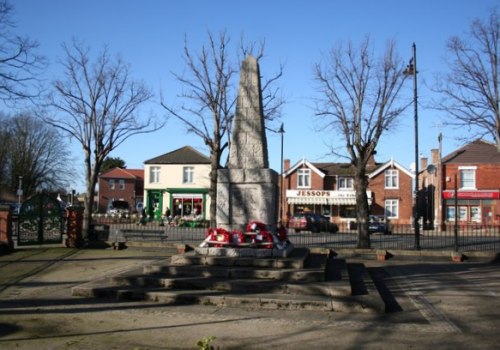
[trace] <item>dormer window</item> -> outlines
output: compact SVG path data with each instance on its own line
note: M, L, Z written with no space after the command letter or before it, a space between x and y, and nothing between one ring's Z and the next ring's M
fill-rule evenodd
M297 188L310 188L311 186L311 170L309 169L298 169L297 174Z

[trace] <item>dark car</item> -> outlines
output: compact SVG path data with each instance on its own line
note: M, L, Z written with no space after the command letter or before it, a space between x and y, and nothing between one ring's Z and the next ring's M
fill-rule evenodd
M368 230L370 234L372 233L376 233L391 234L390 224L388 220L385 216L374 215L370 215L369 218Z
M321 232L327 232L334 233L338 232L338 226L335 224L330 222L329 218L319 214L309 213L305 213L301 214L297 214L290 219L289 224L289 228L293 228L297 232L304 230L310 231L314 233Z

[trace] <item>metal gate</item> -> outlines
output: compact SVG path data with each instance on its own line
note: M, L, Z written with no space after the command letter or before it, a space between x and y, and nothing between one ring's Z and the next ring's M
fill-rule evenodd
M23 203L20 209L18 220L18 245L46 244L53 243L62 243L63 225L63 211L58 201L46 194L38 194Z

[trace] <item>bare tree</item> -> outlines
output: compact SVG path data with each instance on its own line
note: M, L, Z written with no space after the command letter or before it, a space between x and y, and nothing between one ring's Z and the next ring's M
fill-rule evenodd
M236 89L234 79L239 66L231 60L229 49L230 38L224 30L217 37L208 32L208 45L203 45L199 54L194 54L189 48L186 38L184 48L184 60L187 67L187 74L183 75L173 73L175 77L184 87L183 91L178 97L187 102L178 108L171 107L162 101L162 106L172 115L184 123L188 132L199 136L209 148L211 162L210 183L209 195L211 199L210 212L210 223L211 227L216 227L217 173L221 166L221 158L224 152L230 145L230 135L236 100ZM281 70L276 76L266 81L263 85L268 94L263 94L264 104L266 108L268 119L275 118L279 115L280 107L283 103L277 89L272 89L273 84L281 75ZM257 49L255 44L246 46L240 43L240 53L245 55ZM263 46L261 45L258 50L257 59L262 58Z
M74 40L71 46L63 45L67 57L63 63L65 71L65 80L58 80L54 82L54 92L51 97L50 104L55 110L54 114L43 117L49 124L61 130L81 144L84 155L86 186L86 192L83 229L85 238L88 237L88 230L90 226L94 195L100 169L106 157L126 140L135 135L153 132L163 127L164 123L159 123L151 116L147 118L140 118L137 113L140 106L152 98L152 92L141 82L132 80L129 74L129 67L119 57L113 58L105 47L92 62L90 56L90 49Z
M447 48L451 57L449 61L450 72L437 81L435 90L441 94L442 98L437 104L437 108L447 113L449 126L466 127L469 131L470 138L482 137L489 135L496 141L497 147L500 153L500 79L499 75L500 35L500 19L497 11L493 11L487 21L475 20L471 25L470 30L464 38L453 37L448 41Z
M23 176L23 192L25 197L29 197L42 189L50 191L60 188L65 188L70 182L73 169L67 164L71 164L69 151L64 141L55 129L47 125L37 118L35 113L26 112L11 116L3 116L1 126L0 157L2 169L2 184L13 194L18 187L18 177Z
M16 27L11 18L13 9L7 0L0 0L0 100L9 103L14 103L19 100L33 98L39 95L40 91L38 84L37 75L42 71L46 64L43 56L37 54L38 43L29 38L16 35L11 31Z
M357 50L350 41L346 47L341 44L331 50L324 63L315 65L315 80L318 85L319 96L316 101L316 113L323 129L333 133L332 138L340 137L345 144L347 155L354 169L354 178L358 227L358 248L370 248L370 241L368 231L368 219L369 211L367 193L368 184L367 173L367 166L370 160L376 152L376 148L383 132L394 127L398 116L402 113L407 106L403 106L399 102L398 96L406 76L402 74L404 66L396 54L394 42L389 42L384 56L377 62L373 56L369 38L366 38ZM346 155L333 151L339 155Z

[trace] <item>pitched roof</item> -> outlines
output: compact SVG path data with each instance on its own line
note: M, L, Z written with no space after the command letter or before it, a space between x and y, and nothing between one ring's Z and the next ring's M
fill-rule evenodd
M99 175L101 176L98 177L105 178L115 178L130 179L134 179L138 178L140 179L144 179L144 170L142 169L124 169L117 167L115 167Z
M312 170L316 173L322 178L326 176L326 174L319 169L312 163L306 160L307 159L302 159L293 166L284 172L283 176L286 177L292 173L298 168L304 165L308 168Z
M144 164L210 164L210 159L198 151L193 148L189 146L184 146L184 147L145 161Z
M324 162L312 163L304 159L303 159L287 170L284 174L285 177L289 175L295 171L300 165L305 165L322 177L329 176L354 176L355 169L353 165L349 163L336 163ZM374 171L379 168L383 164L377 163L373 166L367 166L367 172L370 173Z
M372 172L369 176L369 178L372 178L376 176L386 169L392 167L394 167L405 173L413 179L415 175L409 170L404 167L397 162L391 159L391 160L380 166Z
M496 145L480 139L478 139L454 151L442 159L443 164L444 163L477 164L481 163L485 164L500 163L500 152L498 152Z

